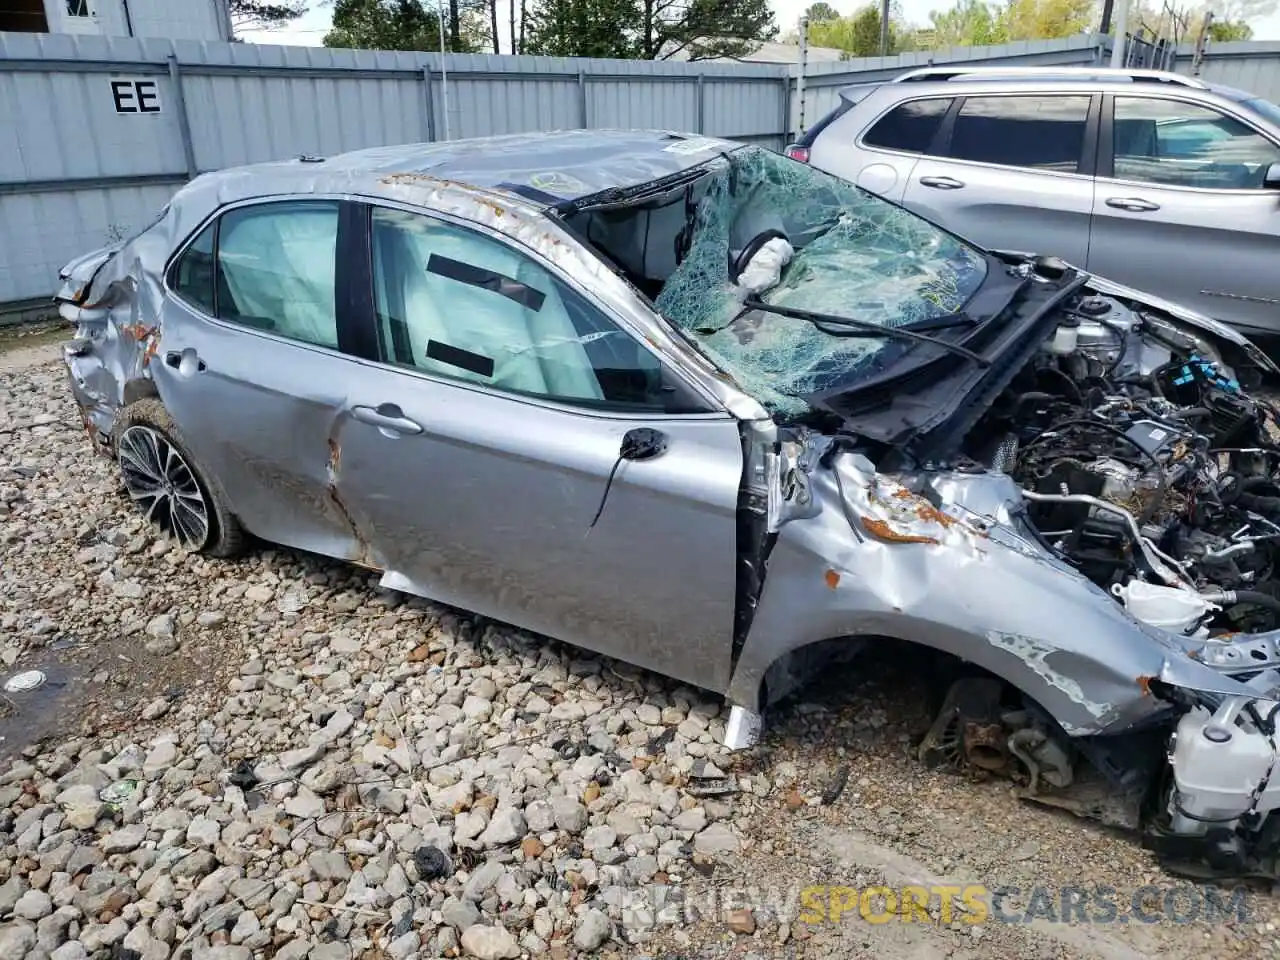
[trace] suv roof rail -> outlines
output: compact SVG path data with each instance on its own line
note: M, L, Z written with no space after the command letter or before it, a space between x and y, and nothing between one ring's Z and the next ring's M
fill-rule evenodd
M1146 69L1122 69L1102 67L1054 67L946 66L917 68L899 75L890 82L945 81L969 77L977 79L1022 79L1041 78L1092 79L1124 79L1134 82L1165 83L1207 90L1207 84L1199 79L1165 71Z

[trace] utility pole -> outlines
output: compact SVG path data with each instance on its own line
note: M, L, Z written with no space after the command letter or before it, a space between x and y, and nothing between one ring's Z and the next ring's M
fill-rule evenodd
M1125 54L1128 26L1129 0L1117 0L1118 14L1112 48L1110 66L1114 68L1123 68L1125 64Z
M889 53L889 22L890 0L881 0L880 35L879 53L881 57L886 57Z
M807 66L807 30L809 21L807 15L801 15L799 22L799 60L796 87L796 93L798 106L797 137L803 136L805 129L804 115L805 111L805 82Z

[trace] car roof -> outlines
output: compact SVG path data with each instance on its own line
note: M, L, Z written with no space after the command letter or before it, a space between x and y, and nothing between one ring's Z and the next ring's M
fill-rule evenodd
M251 165L207 175L211 186L250 177L259 183L258 195L292 192L304 184L307 192L340 191L355 186L363 193L395 195L389 188L419 181L441 183L493 193L517 194L527 205L544 208L615 188L624 189L672 175L721 154L741 148L742 144L716 138L659 130L576 130L545 133L530 133L367 148L324 158L303 157L290 161Z
M1216 96L1236 100L1249 100L1253 95L1237 89L1168 71L1079 66L1055 67L952 66L928 67L911 70L883 80L858 83L841 88L838 94L845 103L856 104L874 94L904 99L928 95L1023 90L1030 92L1122 89L1146 93L1156 91L1173 92L1194 97Z

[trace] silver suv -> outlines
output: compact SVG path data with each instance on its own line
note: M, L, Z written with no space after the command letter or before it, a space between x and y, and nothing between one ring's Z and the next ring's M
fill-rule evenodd
M923 68L884 82L843 88L839 106L787 149L788 155L848 179L987 247L1052 253L1089 271L1159 295L1254 333L1280 331L1280 107L1248 93L1168 72L1095 68L987 68Z

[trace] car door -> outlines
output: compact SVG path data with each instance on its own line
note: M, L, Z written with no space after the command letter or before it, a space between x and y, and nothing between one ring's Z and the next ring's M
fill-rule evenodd
M395 207L370 207L373 296L382 359L351 394L351 413L338 432L336 486L353 519L388 564L384 583L558 638L719 691L727 686L736 592L736 513L743 458L738 424L728 413L710 406L647 348L610 319L588 296L527 250L482 229Z
M356 326L334 267L352 206L335 199L294 199L238 205L216 217L174 258L167 273L165 315L156 354L150 361L153 379L191 454L221 488L244 527L265 540L375 565L329 490L328 444L340 412L363 370L351 357L374 352Z
M903 200L906 207L985 247L1056 255L1079 266L1087 260L1093 188L1090 166L1093 138L1088 136L1095 99L1088 94L1018 93L959 97L945 120L937 154L922 156L913 169Z
M1280 161L1280 147L1242 118L1210 106L1162 96L1109 96L1104 115L1088 269L1110 279L1153 293L1224 321L1275 334L1280 329L1280 191L1262 186L1269 165Z
M856 108L838 118L816 136L810 150L809 163L857 184L864 189L898 203L902 202L912 171L920 157L934 141L953 101L949 96L909 100L895 105L876 119L863 131L863 112Z

